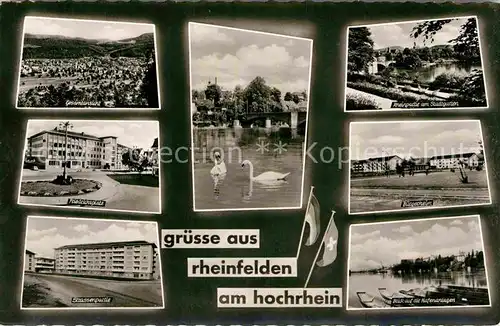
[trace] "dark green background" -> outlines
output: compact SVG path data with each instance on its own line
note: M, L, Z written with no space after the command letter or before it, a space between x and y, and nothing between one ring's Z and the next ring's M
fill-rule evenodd
M500 178L497 167L500 162L499 142L500 126L496 85L500 85L500 5L492 4L338 3L133 3L122 2L112 4L86 3L46 3L2 4L0 10L0 323L37 324L190 324L198 323L273 324L367 324L494 324L500 321L499 281L500 259L500 225L498 201L500 194ZM322 224L326 225L331 207L337 211L336 220L339 231L339 256L330 267L315 270L309 286L346 287L348 233L349 223L476 214L481 214L493 308L484 308L347 312L345 308L327 309L236 309L218 310L216 306L216 287L299 287L303 285L317 248L304 248L299 261L299 277L295 279L252 279L248 278L222 279L187 279L186 258L209 256L295 256L305 210L281 211L198 213L192 212L191 165L186 163L162 164L163 215L149 215L61 210L46 208L21 207L16 204L26 122L28 118L93 119L160 119L161 146L190 146L190 115L187 40L187 22L208 18L242 18L271 21L282 19L313 23L316 27L314 49L309 122L309 143L318 142L313 153L317 158L322 145L336 148L348 145L348 126L350 121L418 119L458 119L479 118L482 122L493 200L493 206L440 209L427 211L351 216L347 214L348 167L339 168L337 160L329 164L306 162L305 201L312 183L322 208ZM162 263L167 307L163 310L124 311L20 311L19 307L26 219L27 215L41 215L117 219L157 220L162 228L259 228L261 233L261 250L162 250ZM16 111L14 102L23 17L28 14L101 19L148 20L156 24L157 32L162 110L155 112L83 112L31 110ZM345 27L350 24L446 17L478 14L482 39L490 110L458 110L405 112L343 113L343 91L345 68Z

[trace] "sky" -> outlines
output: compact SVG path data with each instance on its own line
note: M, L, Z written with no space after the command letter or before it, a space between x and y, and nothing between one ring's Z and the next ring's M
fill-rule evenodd
M31 17L25 17L24 30L25 33L42 35L53 35L77 38L82 38L96 40L111 40L115 41L139 36L146 33L154 33L154 24L148 24L125 23L119 22L115 23L109 22L101 22L86 20L62 19Z
M192 89L203 90L209 81L213 83L216 76L217 82L223 89L232 90L238 85L245 87L257 76L263 77L268 85L276 87L284 94L288 92L298 92L309 89L309 74L311 63L312 40L308 40L274 35L245 30L237 30L219 26L191 23L189 26L191 50L190 54Z
M158 122L154 121L105 121L91 120L83 121L71 120L73 127L70 131L77 132L82 132L99 137L106 136L116 136L118 143L131 148L136 147L145 149L151 147L155 138L159 137ZM27 138L43 130L52 130L59 125L62 120L30 120L28 124Z
M158 231L156 223L152 222L132 221L114 221L94 219L28 217L26 241L26 249L36 253L39 256L50 258L54 258L54 248L60 247L66 245L107 242L130 241L146 241L154 243L159 247L158 238Z
M398 155L403 158L416 157L429 157L440 155L479 152L478 140L482 140L479 121L449 121L445 122L437 121L419 121L417 122L403 122L355 123L351 124L350 155L354 160L393 155Z
M413 27L417 26L420 23L413 22L411 23L404 23L386 24L374 26L367 26L372 34L372 39L374 42L374 48L377 49L385 48L390 46L413 47L415 41L418 46L424 46L423 37L416 39L410 37ZM434 35L434 42L427 41L427 46L440 45L448 44L450 40L456 38L459 34L461 26L466 22L468 18L462 18L453 20L449 23L444 25L442 29Z
M373 223L362 225L355 225L351 226L350 245L350 256L349 269L355 271L380 268L382 264L386 267L398 263L403 259L425 258L434 255L457 255L459 251L470 252L474 250L484 251L478 218L478 216L466 216L468 217L431 219L416 221L405 221L393 223Z

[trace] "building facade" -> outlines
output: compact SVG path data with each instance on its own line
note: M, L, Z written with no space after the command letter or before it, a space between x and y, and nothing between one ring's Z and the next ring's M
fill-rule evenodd
M24 271L27 272L35 272L36 261L35 260L35 253L28 250L25 250L25 256Z
M479 155L475 153L465 153L463 154L453 154L437 156L431 157L430 164L438 169L447 169L456 168L460 167L460 161L467 167L477 167L481 162Z
M159 273L159 260L156 244L144 241L132 241L128 242L121 242L69 245L61 247L55 249L55 273L78 275L101 276L131 279L152 280L156 278Z
M117 170L127 170L128 168L128 166L124 165L122 162L122 158L125 153L130 151L132 149L124 145L117 143L117 149L116 166L115 166Z
M153 172L154 175L159 176L159 147L158 138L155 138L155 139L151 148L152 149L152 153L151 157Z
M27 141L26 157L30 159L34 159L43 165L38 168L51 169L61 169L65 161L66 150L67 152L67 168L80 169L115 169L121 162L121 157L118 153L117 137L112 136L102 137L98 137L84 133L68 132L66 141L65 131L56 129L43 131L29 137ZM67 141L67 150L65 145Z
M393 156L371 158L363 160L353 160L351 163L351 167L353 172L384 172L388 170L391 171L396 171L396 165L402 163L403 159L396 155L391 155Z
M35 271L41 273L53 273L55 268L55 259L51 258L40 257L36 257L35 260Z

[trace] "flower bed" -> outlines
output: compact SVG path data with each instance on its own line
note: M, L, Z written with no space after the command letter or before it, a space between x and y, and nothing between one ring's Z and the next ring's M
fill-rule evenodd
M88 193L94 192L102 188L102 184L96 181L83 179L75 179L71 185L59 185L54 183L50 181L32 181L22 182L21 187L21 196L43 196L48 197L69 196L82 195Z

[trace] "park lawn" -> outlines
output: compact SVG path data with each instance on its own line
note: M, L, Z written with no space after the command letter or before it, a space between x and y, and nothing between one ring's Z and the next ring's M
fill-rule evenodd
M21 183L21 192L31 192L31 191L39 193L55 193L63 191L66 191L70 193L86 189L91 189L97 186L97 184L95 181L82 179L74 179L74 182L70 185L61 185L55 184L49 181L25 182Z
M428 176L421 172L412 176L407 175L403 178L396 175L391 175L389 178L383 177L356 179L351 179L351 187L358 188L370 188L393 189L404 189L408 190L415 189L467 189L488 188L487 177L486 171L468 171L466 172L469 179L469 183L462 183L459 178L460 174L458 171L454 173L449 171L437 172L431 172Z
M118 182L122 184L141 186L154 187L159 187L159 177L149 174L107 174L107 176Z

